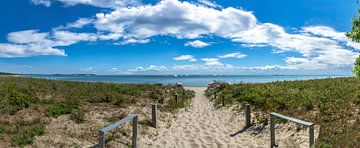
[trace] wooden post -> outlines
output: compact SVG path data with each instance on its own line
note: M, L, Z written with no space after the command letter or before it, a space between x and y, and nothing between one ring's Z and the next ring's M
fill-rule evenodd
M154 104L152 106L152 127L157 128L157 106L158 105Z
M136 147L137 143L136 145L137 135L137 128L138 120L138 116L135 116L133 119L133 128L132 143L132 148L136 148Z
M105 133L100 130L99 131L99 148L105 148Z
M222 106L225 106L225 97L223 93L222 96Z
M182 98L185 98L185 89L182 89Z
M270 132L271 140L270 138L271 141L270 146L271 148L275 146L276 146L275 143L275 119L273 118L276 118L272 115L270 115Z
M314 125L315 124L309 126L309 146L310 148L314 146Z
M245 115L245 128L247 128L251 126L251 111L250 104L246 104L245 107L245 111L244 109Z
M130 115L108 126L100 129L99 132L99 146L100 148L104 148L105 146L105 136L106 132L108 132L121 125L130 120L133 120L133 124L132 138L132 147L135 148L136 148L137 133L138 115L134 114L130 114Z
M178 101L178 94L175 94L175 100L177 104Z

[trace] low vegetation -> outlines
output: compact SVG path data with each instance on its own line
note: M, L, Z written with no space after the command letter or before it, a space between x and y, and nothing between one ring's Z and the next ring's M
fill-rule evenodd
M45 134L45 127L43 123L42 124L40 120L26 121L28 120L21 120L17 121L0 121L0 141L3 140L8 140L5 138L9 137L13 137L10 140L12 146L23 146L28 144L32 144L34 141L34 136L41 135Z
M185 107L187 103L193 96L193 92L185 90L181 87L144 84L120 84L98 83L76 82L39 79L15 77L0 77L0 144L10 142L14 146L21 146L32 143L34 136L43 134L46 132L44 127L46 118L56 118L62 115L69 114L70 119L79 124L86 122L85 112L82 106L86 103L89 104L111 104L120 108L125 108L131 105L157 103L161 105L160 109L168 111L174 111L179 108ZM33 120L24 120L20 118L20 114L24 114L28 112L36 112L41 120L31 121ZM30 122L34 123L30 127L26 124L19 124L23 122ZM174 98L177 93L180 101L174 102ZM13 130L12 124L16 125L17 130Z
M242 107L247 103L251 104L254 109L267 114L257 114L257 123L267 124L269 117L267 113L272 112L276 112L280 113L301 119L311 121L320 126L320 131L316 146L319 147L360 147L360 80L355 78L338 78L334 79L328 79L297 81L288 81L258 84L236 84L232 85L222 84L217 89L207 90L207 95L213 99L215 103L219 105L223 96L226 105L235 105Z

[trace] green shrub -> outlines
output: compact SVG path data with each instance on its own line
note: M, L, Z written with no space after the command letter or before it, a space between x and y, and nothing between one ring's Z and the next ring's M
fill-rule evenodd
M116 98L114 104L120 107L126 107L128 105L136 103L136 99L134 97L126 95L121 95L123 96L118 96L120 97Z
M80 107L80 100L74 97L68 96L66 99L65 103L65 107L69 110L76 109Z
M12 92L14 93L11 93L10 98L11 105L21 107L25 107L25 108L29 107L32 103L32 102L31 98L21 93L16 92Z
M326 79L299 81L281 81L269 83L261 83L247 84L243 83L239 84L229 85L221 89L206 93L209 97L216 92L218 94L224 94L228 102L233 102L240 106L246 103L250 103L254 108L256 110L260 110L267 114L270 112L277 112L300 119L305 119L321 126L322 130L319 134L319 138L316 145L319 147L360 147L360 117L358 111L360 108L360 80L355 78L335 78L333 79ZM259 123L268 123L268 118L262 114L257 114L255 117ZM221 103L219 96L214 101L215 105Z
M72 97L67 97L64 103L57 103L50 105L50 107L48 109L47 115L53 117L57 118L58 117L63 114L69 114L73 112L73 110L78 109L80 106L80 100Z
M54 117L56 118L65 113L65 109L62 104L52 104L48 109L47 116Z
M84 123L85 121L85 115L84 110L79 108L79 109L74 110L71 114L71 116L70 116L72 120L76 122L77 124Z
M36 125L36 126L24 132L20 135L15 137L11 140L11 144L14 146L23 146L28 144L32 144L35 136L37 136L45 134L45 126L43 125Z

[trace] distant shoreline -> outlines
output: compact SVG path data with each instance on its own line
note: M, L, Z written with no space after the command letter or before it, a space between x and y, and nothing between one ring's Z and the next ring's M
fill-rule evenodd
M216 75L190 75L184 76L162 75L89 75L85 74L79 75L80 74L72 75L58 75L20 75L20 77L25 77L45 79L56 80L70 81L89 82L114 83L119 84L152 84L173 85L179 82L183 84L183 86L190 87L205 87L209 84L213 82L214 80L219 81L226 82L230 84L247 83L267 83L279 81L289 81L304 80L323 79L332 78L347 77L351 76L339 75L284 75L226 75L222 76Z

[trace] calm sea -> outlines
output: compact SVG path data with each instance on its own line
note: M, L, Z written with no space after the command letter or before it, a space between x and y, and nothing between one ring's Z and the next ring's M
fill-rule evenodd
M347 76L314 75L27 75L27 77L39 78L59 80L75 81L92 82L97 82L120 83L150 83L154 84L158 83L165 84L174 84L177 82L181 82L185 86L207 86L207 84L213 82L214 80L227 82L232 84L235 83L261 83L277 81L282 81L286 80L288 81L297 80L320 79L326 78L347 77Z

